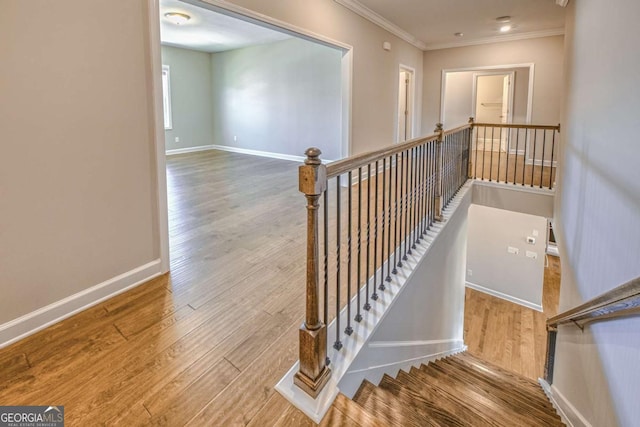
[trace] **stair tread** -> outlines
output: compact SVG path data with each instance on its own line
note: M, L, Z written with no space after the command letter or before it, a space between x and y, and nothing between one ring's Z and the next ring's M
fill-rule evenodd
M389 425L394 426L399 425L403 426L425 427L423 426L437 427L444 426L433 420L423 418L410 407L406 405L392 394L385 390L376 386L365 380L362 386L368 389L367 395L366 399L359 399L358 403L370 413Z
M446 426L459 427L465 427L467 424L453 413L445 409L440 405L431 405L428 401L418 394L406 388L397 380L385 374L380 382L379 387L389 392L406 405L410 405L415 411L425 418L430 418Z
M339 393L334 402L333 406L348 417L364 427L385 427L389 425L373 416L360 405L349 399L341 393Z
M521 414L528 417L532 417L553 424L560 422L559 418L552 407L545 407L541 405L535 400L519 395L520 388L516 386L511 387L509 383L502 383L496 381L492 383L482 378L469 374L460 368L453 365L449 365L439 362L440 363L430 365L432 369L438 371L451 380L463 384L479 393L484 393L489 396L492 401L509 411Z
M405 371L400 371L398 375L398 381L409 389L423 397L424 399L449 411L468 423L479 426L498 426L500 425L480 411L464 402L459 401L455 396L448 395L438 388L429 383L425 383Z
M419 368L412 367L409 372L400 370L395 378L385 374L377 387L365 379L351 401L342 395L337 396L335 406L346 418L364 426L380 427L385 426L509 427L516 426L530 427L565 426L540 386L534 381L494 365L465 352L423 365Z
M468 400L496 421L504 425L541 426L547 426L548 423L532 419L531 415L520 411L516 411L494 396L467 384L461 383L436 369L427 367L423 365L423 369L416 369L415 375L422 375L423 380L429 378L435 385L454 395L459 395L461 399Z
M509 390L508 397L523 403L530 404L539 409L545 411L554 411L553 407L544 394L541 388L537 390L531 390L522 387L516 382L504 378L496 379L488 376L486 373L480 372L464 363L461 363L453 358L439 361L434 366L439 366L446 370L453 369L462 374L462 373L471 381L477 382L477 385L482 387L486 390L490 389L495 390L499 393L504 393L505 390Z
M529 379L503 369L466 353L462 353L460 357L456 356L448 359L447 361L453 364L464 366L474 371L489 380L497 379L503 381L510 382L512 386L516 387L532 399L534 399L551 409L551 405L539 384Z

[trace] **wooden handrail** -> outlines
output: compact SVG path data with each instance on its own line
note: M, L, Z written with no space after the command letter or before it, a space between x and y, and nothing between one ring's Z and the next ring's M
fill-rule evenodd
M621 317L640 314L640 276L630 281L584 303L547 320L547 352L545 366L545 380L551 385L553 377L557 331L559 325L572 323L583 329L586 323L602 320L608 320Z
M543 125L521 124L514 124L480 123L473 123L473 127L490 127L501 128L524 129L528 129L551 130L555 130L560 131L560 124L556 125Z
M415 138L389 147L378 150L368 152L353 156L327 164L327 179L333 178L376 161L410 149L431 141L437 141L439 134L433 134L428 136Z
M592 321L600 317L606 317L607 319L624 316L626 311L640 307L640 276L595 298L587 302L547 320L547 327L554 328L561 324L573 323L588 319ZM622 313L617 316L616 313Z

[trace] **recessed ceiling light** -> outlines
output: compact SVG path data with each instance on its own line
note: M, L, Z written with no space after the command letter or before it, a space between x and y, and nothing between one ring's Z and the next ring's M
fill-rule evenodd
M500 23L507 23L511 21L511 17L507 15L505 16L501 16L496 18L496 21Z
M176 12L169 12L164 15L167 20L172 23L176 25L181 25L187 23L191 18L190 16L184 13Z
M505 25L500 27L500 32L509 32L512 28L512 26L510 25Z
M464 34L461 32L457 32L453 34L455 35L453 36L458 37L462 37Z

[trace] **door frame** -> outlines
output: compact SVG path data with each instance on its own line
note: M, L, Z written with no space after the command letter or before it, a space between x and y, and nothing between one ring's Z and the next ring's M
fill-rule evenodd
M415 110L416 106L416 85L415 81L416 77L416 69L410 66L401 63L398 68L398 72L396 75L395 84L397 88L396 97L396 106L395 129L395 143L399 142L399 130L400 123L399 119L400 111L399 99L400 91L400 87L398 79L401 72L408 72L412 76L408 90L408 94L410 94L409 110L410 112L410 134L408 140L412 139L417 134L416 119L416 114Z
M168 272L170 267L170 258L166 166L166 148L164 130L164 118L162 100L162 69L161 50L159 0L147 0L149 30L148 34L151 54L150 62L151 82L149 101L153 106L153 112L155 148L156 181L157 189L157 213L161 270L162 274ZM276 19L267 16L222 0L180 0L186 3L207 9L281 32L342 51L341 72L342 123L341 142L341 150L343 157L348 157L351 153L352 125L353 51L352 46Z
M509 101L509 111L507 119L507 123L512 123L513 117L514 96L515 86L515 70L507 71L496 71L475 72L473 73L472 96L472 117L476 118L477 109L477 83L478 77L485 76L499 75L506 76L508 75L510 79L510 84L508 97Z
M439 119L440 123L444 123L444 109L446 86L446 79L447 73L477 71L484 71L493 70L497 71L506 69L521 68L529 68L529 79L527 105L526 124L530 124L532 117L533 98L535 74L535 63L520 63L518 64L508 64L484 66L475 66L456 68L442 69L441 74L440 108ZM476 102L474 98L472 102Z

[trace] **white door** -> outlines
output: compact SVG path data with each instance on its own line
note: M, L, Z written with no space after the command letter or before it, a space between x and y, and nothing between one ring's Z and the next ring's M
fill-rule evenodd
M399 74L398 91L398 130L397 141L402 142L412 138L413 106L412 88L413 86L413 72L409 70L401 69Z

